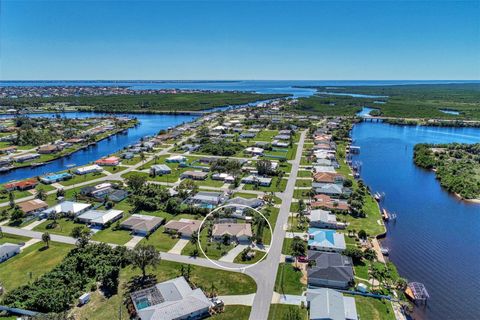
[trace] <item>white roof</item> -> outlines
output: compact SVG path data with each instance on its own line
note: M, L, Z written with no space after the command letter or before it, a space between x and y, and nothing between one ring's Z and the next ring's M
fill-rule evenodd
M179 277L168 281L160 283L155 286L164 301L160 303L143 309L137 310L139 317L143 320L165 320L182 319L193 313L210 308L213 305L200 288L192 290L189 285L183 277Z
M65 201L56 205L45 210L44 213L49 214L53 212L60 213L66 213L71 212L75 214L84 210L92 206L91 205L91 204L82 203L69 201Z
M179 155L176 155L172 156L166 159L169 160L182 160L187 159L183 156Z
M255 147L248 147L244 150L247 152L256 153L260 153L264 152L264 149L263 148Z
M104 170L98 165L94 164L94 165L87 166L79 168L78 167L75 171L80 173L87 172L96 171L100 171Z
M86 220L91 223L104 224L122 215L124 211L120 210L116 210L112 209L107 211L101 210L90 210L80 215L80 216L77 218Z
M322 221L320 222L335 224L337 221L336 216L328 211L318 209L316 210L312 210L310 213L310 221Z

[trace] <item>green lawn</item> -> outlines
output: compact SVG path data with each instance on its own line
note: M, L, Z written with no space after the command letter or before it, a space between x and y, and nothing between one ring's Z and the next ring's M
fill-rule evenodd
M191 266L190 273L191 280L196 286L208 291L210 290L213 283L217 294L222 295L248 294L256 292L256 284L250 277L243 274L196 266ZM130 266L120 271L120 279L119 292L108 299L96 292L93 293L90 302L86 305L80 308L75 308L73 312L77 319L90 319L94 320L113 319L119 319L119 310L123 311L121 320L126 320L130 319L126 308L122 303L123 295L125 292L125 284L134 276L140 275L141 271L138 269L133 270ZM149 268L148 273L156 276L157 282L162 282L180 276L181 263L179 263L162 260L155 269ZM223 318L218 315L214 319L248 319L250 307L228 306ZM229 318L225 316L230 315L232 316ZM248 318L241 318L245 315Z
M224 181L218 180L213 180L210 178L205 179L207 180L201 180L195 181L195 184L199 186L204 186L220 188L221 187L225 184Z
M48 232L52 234L57 234L61 235L70 236L71 232L76 226L81 226L85 224L76 223L72 220L69 220L65 218L59 218L61 219L57 219L57 226L54 228L50 229L46 226L53 222L53 220L47 220L33 229L35 231L44 232Z
M79 175L73 175L73 178L72 178L68 180L62 181L59 183L65 186L70 186L76 184L81 183L92 180L100 178L105 176L105 174L101 173L87 173L89 174Z
M132 236L128 230L112 230L112 226L103 230L97 232L92 236L92 240L116 244L123 245L133 238L132 237Z
M312 175L311 171L303 170L299 170L297 174L298 177L311 177Z
M255 257L254 255L253 259L244 261L241 259L241 253L234 259L234 263L249 264L253 264L261 260L266 254L266 252L255 250Z
M256 141L262 141L271 142L276 135L278 135L278 130L263 130L259 132L258 132L256 136L253 140Z
M258 196L257 194L247 193L237 192L233 194L232 198L236 197L240 197L248 199L253 198L257 198Z
M153 233L146 240L146 238L141 241L141 243L147 244L151 244L157 248L159 250L163 252L167 252L174 247L174 245L178 242L179 238L173 237L170 235L164 232L165 228L162 226Z
M302 179L297 179L295 185L297 187L307 187L311 188L312 186L312 180Z
M25 243L26 241L30 240L30 238L16 235L7 234L3 234L1 238L0 236L0 244L9 243L17 244L21 243Z
M396 320L391 303L389 301L377 299L369 297L365 297L356 295L355 298L357 311L360 319L379 320Z
M119 166L103 166L102 169L111 173L115 173L123 171L129 168L125 167Z
M306 190L296 189L294 191L294 196L292 196L296 199L310 199L310 190Z
M0 270L0 280L3 286L6 290L10 290L22 285L26 284L30 281L33 281L57 265L73 247L72 245L62 244L64 243L51 242L49 248L44 248L44 242L39 242L27 248L18 255L2 263Z
M301 283L302 273L294 268L293 264L287 263L281 263L279 266L276 278L275 286L274 290L280 294L284 294L301 295L306 288L306 286Z
M251 311L251 307L247 306L237 305L229 305L224 307L224 312L219 314L214 315L208 319L217 320L248 320Z
M277 320L288 319L284 316L291 310L297 310L300 315L300 319L305 320L309 319L308 318L308 310L299 306L290 305L282 304L271 304L269 313L268 320Z
M293 240L292 238L285 238L282 247L282 254L289 255L291 255L291 244Z

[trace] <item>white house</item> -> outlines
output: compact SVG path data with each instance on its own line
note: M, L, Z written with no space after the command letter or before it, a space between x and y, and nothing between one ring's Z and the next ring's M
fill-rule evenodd
M104 170L98 165L95 164L93 165L82 167L75 169L74 173L80 175L82 175L95 172L101 172Z
M0 263L5 261L14 256L20 253L21 246L17 244L7 243L3 243L5 244L0 245Z

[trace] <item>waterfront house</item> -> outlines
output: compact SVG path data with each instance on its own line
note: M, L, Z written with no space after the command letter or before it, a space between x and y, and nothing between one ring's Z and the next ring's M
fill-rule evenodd
M218 223L213 225L212 234L213 239L217 241L223 241L224 237L227 236L232 240L243 243L249 242L252 236L253 236L251 228L251 224L247 223Z
M180 177L183 179L201 180L205 180L208 176L208 173L199 171L187 171L183 173L182 173Z
M36 159L40 157L40 154L36 153L26 153L28 154L24 154L18 155L13 157L14 161L22 163L28 161Z
M91 204L69 201L63 201L43 211L42 214L46 215L47 216L51 215L52 213L63 214L72 214L76 216L77 216L86 211L92 206Z
M150 173L153 174L157 175L170 174L172 171L167 165L163 164L159 164L155 165L152 165L150 169Z
M192 289L184 277L180 277L160 283L154 286L134 292L130 296L136 311L138 318L142 320L180 320L184 319L195 320L202 319L209 316L210 309L213 305L200 288Z
M104 170L99 165L95 164L93 165L91 165L83 167L78 168L74 170L74 173L80 175L81 175L98 172L102 172Z
M48 208L48 204L45 202L39 199L32 199L34 200L30 200L22 202L17 204L22 212L27 215L35 215L43 211Z
M187 158L183 156L179 155L174 155L176 156L171 156L165 159L166 162L169 163L177 163L186 162Z
M35 188L38 184L38 180L34 179L27 179L27 180L15 182L11 182L4 185L4 188L8 191L20 190L21 191L27 190Z
M346 249L346 244L345 240L344 235L333 230L314 228L308 228L308 248L312 250L324 251L329 252L341 252Z
M329 319L334 320L359 320L354 297L343 296L342 292L327 288L320 288L316 289L307 289L307 306L309 310L309 320L325 320Z
M123 214L123 210L117 210L112 209L108 210L89 210L79 215L78 217L78 221L96 227L103 228L112 223L122 218Z
M50 174L40 177L40 181L46 184L50 184L66 180L71 179L73 176L70 174L66 172L62 173L54 174Z
M16 255L20 253L21 247L21 246L22 245L9 243L7 242L8 243L1 244L0 247L0 263L5 261Z
M318 165L314 165L314 167L313 168L315 173L330 173L335 174L336 172L336 170L334 166L333 165L329 166Z
M54 153L60 150L58 148L56 145L51 144L49 145L44 145L37 148L37 152L40 154L49 154Z
M328 287L342 289L348 289L354 282L353 263L351 258L338 253L309 250L308 255L309 266L307 270L308 276L308 287Z
M344 223L337 222L337 219L335 215L330 213L329 211L325 211L320 209L311 210L308 217L310 226L316 228L340 229L347 227Z
M271 184L272 178L268 177L259 176L255 175L250 175L246 177L245 177L240 181L245 184L257 184L261 186L270 186Z
M0 148L0 154L9 154L14 152L18 149L17 148L16 146L7 146L9 147Z
M95 164L102 166L115 166L119 164L120 163L120 159L119 158L115 156L110 156L112 157L103 158L95 161Z
M163 218L153 216L137 214L132 214L129 218L123 221L120 225L121 228L129 230L134 234L145 236L153 232L160 227L164 220Z
M198 220L194 220L182 218L183 219L177 220L171 220L165 224L164 229L165 227L165 232L173 234L178 234L182 237L186 238L190 238L191 237L193 233L198 231L202 221Z
M345 178L341 175L336 173L326 172L318 172L313 175L313 177L314 181L320 183L327 183L342 184L345 180Z
M346 197L350 195L351 194L351 190L349 188L345 188L341 185L332 183L319 183L315 182L311 184L316 194L325 194L331 196L338 197L342 197L340 196Z
M334 199L327 195L323 194L318 194L314 196L314 201L310 203L310 205L312 209L319 208L323 208L338 211L349 211L349 206L347 202L347 201L342 200Z

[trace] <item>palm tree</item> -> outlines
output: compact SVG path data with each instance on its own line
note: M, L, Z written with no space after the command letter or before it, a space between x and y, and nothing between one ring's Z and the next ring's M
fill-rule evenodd
M46 232L42 234L42 241L45 242L47 248L49 248L49 243L51 239L50 234L47 232Z

